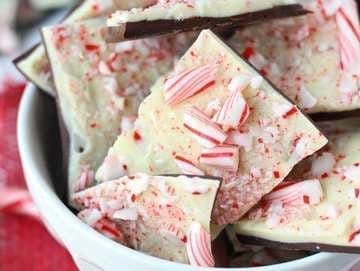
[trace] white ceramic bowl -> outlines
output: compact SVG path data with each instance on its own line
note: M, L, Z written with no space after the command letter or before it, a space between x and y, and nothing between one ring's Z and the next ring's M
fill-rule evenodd
M46 151L51 143L49 130L54 123L48 112L49 104L49 98L36 89L33 85L29 84L22 98L18 119L18 142L24 171L29 190L49 231L69 250L80 270L85 271L91 271L104 270L108 271L123 270L138 271L144 270L148 271L213 270L208 268L197 268L186 265L170 262L146 255L123 246L103 236L83 223L64 205L55 192L53 183L48 168L49 161L45 156ZM358 259L357 255L320 253L312 256L291 262L272 266L232 270L272 271L309 271L313 270L320 271L346 271ZM229 270L224 268L219 270Z

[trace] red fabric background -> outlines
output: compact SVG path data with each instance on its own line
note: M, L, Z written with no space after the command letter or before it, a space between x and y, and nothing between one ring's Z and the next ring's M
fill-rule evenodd
M61 271L73 271L77 270L70 256L65 249L61 246L51 237L42 224L30 218L17 215L0 213L0 271L48 271L52 270ZM25 184L19 157L16 139L16 125L17 109L24 87L24 83L18 83L8 80L0 86L0 186L3 185L19 187L25 187Z

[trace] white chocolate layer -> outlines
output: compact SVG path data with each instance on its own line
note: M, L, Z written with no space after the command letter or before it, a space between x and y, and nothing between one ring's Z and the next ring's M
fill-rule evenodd
M293 243L304 243L309 242L323 244L345 246L360 246L356 237L352 241L350 236L360 229L360 200L359 195L356 189L360 189L360 132L359 127L360 123L360 119L352 119L352 120L333 122L323 124L325 133L329 138L329 144L323 151L316 154L300 164L298 168L289 177L290 180L302 180L310 178L319 178L324 192L324 199L318 204L302 210L298 208L298 216L287 218L276 227L269 227L266 223L267 217L259 217L252 219L245 218L233 226L238 234L253 236L274 241ZM318 161L329 154L333 156L336 162L333 166L329 167L322 163L323 168L328 169L319 176L314 174L314 167L320 167ZM254 213L259 211L259 215L263 212L256 208L252 212Z
M253 0L244 1L234 0L187 0L183 1L158 1L158 3L145 9L139 8L126 11L118 10L109 17L107 22L108 26L117 26L121 24L129 22L150 21L163 19L168 20L178 20L196 17L227 17L263 10L272 8L278 6L297 3L299 1L293 0L269 0L265 1Z

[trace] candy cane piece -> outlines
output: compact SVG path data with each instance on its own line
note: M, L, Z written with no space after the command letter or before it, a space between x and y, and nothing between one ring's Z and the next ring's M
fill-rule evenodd
M188 241L186 247L188 259L190 264L194 266L213 267L215 263L211 250L211 241L210 234L204 230L200 223L194 222L190 226L187 236Z
M175 162L180 169L181 169L182 173L192 175L197 175L201 176L205 175L203 171L194 165L194 163L187 159L181 156L176 156L175 158Z
M171 105L175 105L207 89L215 84L215 75L217 70L214 65L205 65L189 70L180 73L167 79L164 84L164 94L167 104Z
M288 205L305 204L314 205L320 203L323 197L323 193L321 185L318 179L308 180L296 183L291 183L283 185L279 188L277 188L269 194L263 197L264 202L270 203L273 202L278 201L283 203L283 205Z
M184 126L198 142L201 145L208 148L211 148L221 144L227 139L227 133L223 132L219 125L213 122L208 116L195 106L193 106L185 112L184 117Z
M242 95L241 91L235 89L231 94L224 103L220 111L217 112L213 118L215 122L221 125L226 129L229 128L233 128L235 129L241 126L248 118L250 113L250 109Z
M203 164L216 167L235 172L237 171L239 164L239 147L235 146L220 146L210 149L203 149L200 155L200 163Z
M340 49L341 65L342 69L347 69L355 65L359 65L360 57L360 29L359 18L357 12L356 4L353 0L344 1L335 16L337 25L339 30L339 35L338 33Z

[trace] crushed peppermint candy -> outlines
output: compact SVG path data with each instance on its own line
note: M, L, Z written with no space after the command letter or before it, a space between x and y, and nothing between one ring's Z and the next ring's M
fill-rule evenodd
M312 163L311 168L311 172L313 176L320 177L324 175L324 174L328 174L331 173L335 166L336 162L335 158L333 154L329 152L323 152L317 157L316 157Z
M178 74L176 74L166 79L164 85L164 94L166 102L170 105L175 105L199 93L208 89L215 84L215 77L217 70L216 66L212 65L206 65L195 68L191 70L186 70Z
M219 146L209 149L205 149L201 152L199 161L202 164L215 167L220 168L234 172L236 172L238 168L239 164L239 148L235 146Z
M235 89L226 100L223 105L221 109L217 112L213 118L214 121L222 126L226 130L230 128L236 129L245 123L250 114L250 110L249 106L244 98L242 94L241 89Z
M196 175L205 175L205 173L200 169L196 166L195 167L194 163L185 158L181 156L177 155L175 158L175 162L177 165L181 170L183 174Z
M193 106L187 110L184 115L184 126L198 142L198 143L204 147L211 148L221 144L226 140L227 134L214 122L204 113L201 110L194 106Z

